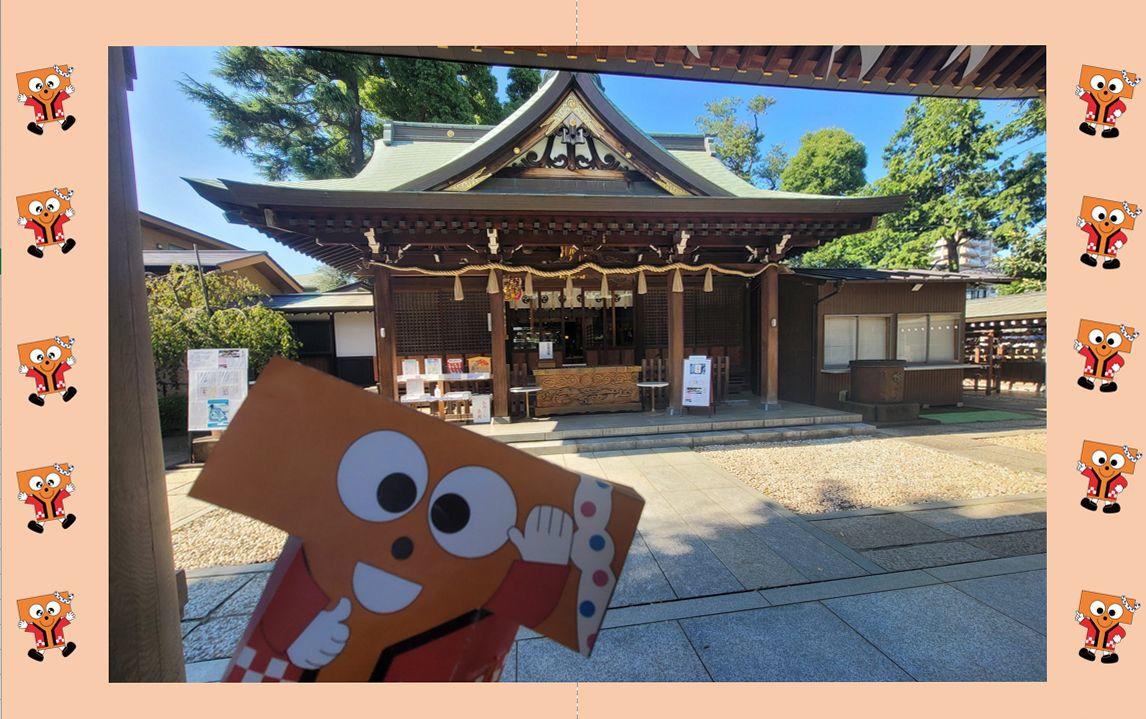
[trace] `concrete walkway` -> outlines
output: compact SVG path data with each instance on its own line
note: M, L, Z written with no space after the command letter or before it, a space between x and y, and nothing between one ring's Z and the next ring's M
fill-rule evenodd
M591 662L523 629L506 669L504 680L546 681L717 680L1042 680L1045 675L1045 551L1035 535L1046 528L1040 496L797 517L690 450L636 450L546 457L569 468L631 485L646 498L645 512ZM191 571L184 633L189 679L217 680L262 590L269 565ZM197 510L186 497L171 508L185 517Z

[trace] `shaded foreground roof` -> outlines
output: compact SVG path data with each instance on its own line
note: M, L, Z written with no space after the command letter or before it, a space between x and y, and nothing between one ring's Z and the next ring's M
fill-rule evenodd
M911 282L915 283L948 282L998 284L1009 284L1012 279L997 274L978 272L950 272L933 270L911 269L902 270L853 268L796 268L793 273L799 276L826 281L879 282Z
M1040 292L1029 292L968 300L966 304L966 320L998 319L1002 318L1011 319L1045 317L1047 313L1047 294L1044 290Z
M204 269L216 269L224 271L231 271L246 267L256 267L268 280L272 285L288 291L302 291L302 286L264 251L235 250L199 250L197 259L195 250L142 250L144 270L166 270L177 265L195 266L200 263Z
M890 94L991 99L1042 96L1046 85L1046 48L1041 45L953 45L907 46L902 45L706 46L671 45L665 46L341 46L330 49L485 64L533 67L768 86L776 85Z

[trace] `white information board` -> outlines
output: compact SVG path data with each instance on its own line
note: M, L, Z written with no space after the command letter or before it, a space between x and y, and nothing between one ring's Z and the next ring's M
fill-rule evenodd
M553 341L541 341L538 343L539 351L539 360L553 360Z
M704 356L690 356L684 360L683 371L682 402L683 406L708 407L711 403L711 358Z
M244 348L228 349L198 349L188 350L187 362L189 387L188 394L188 431L224 430L248 394L248 350Z

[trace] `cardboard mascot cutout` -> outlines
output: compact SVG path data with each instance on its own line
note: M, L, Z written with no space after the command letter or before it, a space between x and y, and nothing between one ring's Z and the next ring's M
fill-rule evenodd
M1141 452L1126 445L1115 445L1087 440L1083 443L1077 470L1087 481L1087 491L1080 505L1090 511L1098 510L1098 500L1104 503L1102 511L1108 514L1114 514L1121 511L1119 500L1128 485L1127 475L1134 475L1137 462L1142 458Z
M588 656L632 541L643 505L642 497L626 487L579 475L502 444L369 393L324 373L279 358L270 361L208 460L190 495L276 526L291 535L224 676L224 681L496 681L521 624Z
M1097 651L1103 653L1101 663L1107 664L1119 662L1119 657L1116 652L1127 633L1122 625L1131 625L1134 615L1140 608L1140 603L1123 595L1119 596L1087 591L1082 591L1079 606L1075 614L1075 621L1085 628L1084 644L1079 651L1079 656L1088 661L1095 661Z
M1078 333L1074 342L1074 350L1084 357L1083 372L1077 382L1084 389L1093 390L1097 381L1101 383L1099 388L1100 392L1115 392L1118 388L1115 378L1125 364L1124 354L1129 354L1139 334L1133 327L1128 327L1124 324L1115 324L1084 319L1080 321Z

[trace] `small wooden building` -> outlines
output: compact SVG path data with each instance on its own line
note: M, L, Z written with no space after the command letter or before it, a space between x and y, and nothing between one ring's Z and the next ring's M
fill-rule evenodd
M1017 384L1039 392L1046 387L1047 296L1045 291L969 299L967 303L965 331L965 356L975 366L967 372L969 382L977 390L982 380L987 391L998 391L1005 382L1009 389L1015 389Z
M298 359L302 363L364 387L376 384L374 366L376 351L373 294L367 289L351 287L343 291L309 292L272 296L267 305L285 314L301 345Z
M769 406L779 403L780 332L786 322L779 300L780 277L791 271L782 261L840 236L872 229L881 214L901 208L901 197L832 197L761 190L743 181L722 164L703 135L651 135L638 128L607 99L593 75L557 71L546 78L536 94L497 127L388 122L367 166L354 178L295 182L249 183L220 180L188 180L201 196L220 207L230 221L252 226L285 245L369 280L373 286L376 351L374 367L381 395L398 396L402 359L431 357L448 359L490 358L494 417L510 412L510 385L530 381L529 373L544 361L548 370L568 370L584 378L584 368L600 368L599 382L632 376L633 367L656 365L667 377L672 411L680 411L683 358L693 353L727 358L733 380ZM540 350L553 342L553 358L543 360Z
M780 279L779 303L781 320L779 369L780 399L832 407L845 397L850 385L849 364L851 360L901 359L907 362L903 401L926 405L955 405L962 401L964 367L963 332L967 285L1010 280L993 275L916 270L798 269Z

